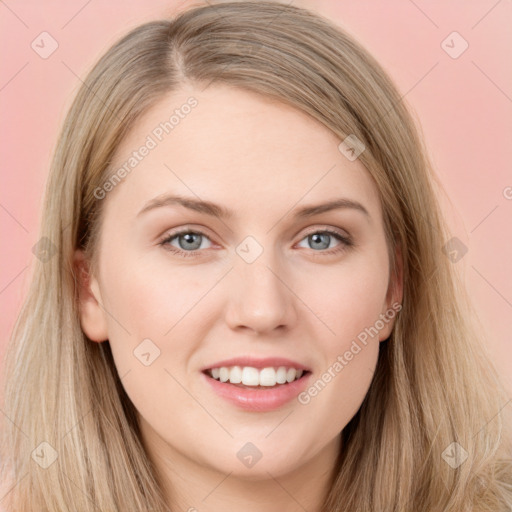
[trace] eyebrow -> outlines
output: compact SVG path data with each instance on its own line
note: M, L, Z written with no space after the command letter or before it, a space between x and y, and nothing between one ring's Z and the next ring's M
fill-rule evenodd
M234 212L219 205L212 202L193 198L176 195L162 194L148 201L137 215L137 217L156 208L179 205L188 209L223 219L229 219L234 217ZM320 204L304 206L295 211L295 217L300 218L306 218L329 211L339 209L353 209L361 212L370 219L369 211L359 202L346 198L340 198Z

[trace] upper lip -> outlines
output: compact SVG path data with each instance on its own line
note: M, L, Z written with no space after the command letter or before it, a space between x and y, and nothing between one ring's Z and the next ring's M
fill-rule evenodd
M238 366L244 367L245 366L262 369L268 367L278 367L283 366L289 368L301 369L305 371L311 371L308 367L296 361L281 357L274 357L258 358L247 356L238 357L224 360L213 363L201 369L201 371L205 371L214 368Z

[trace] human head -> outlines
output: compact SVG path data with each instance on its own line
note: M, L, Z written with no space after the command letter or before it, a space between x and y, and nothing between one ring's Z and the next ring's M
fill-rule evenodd
M441 334L456 338L443 305L452 299L449 262L439 249L446 235L440 218L424 148L404 101L376 61L344 32L304 10L271 3L245 2L192 10L172 21L154 22L135 29L108 52L91 72L73 105L57 151L48 189L43 230L59 250L38 275L39 283L49 288L48 300L60 305L62 318L75 318L77 322L67 327L73 335L60 340L70 355L62 367L63 376L72 369L68 361L76 361L75 375L67 374L63 381L85 386L87 400L96 400L101 411L111 406L110 423L118 426L126 445L139 455L143 452L137 441L136 411L122 387L108 343L94 344L80 331L78 300L66 306L64 297L78 298L79 279L73 258L77 248L83 248L91 263L88 276L98 276L100 267L102 214L107 210L109 198L98 198L98 190L116 173L116 153L146 114L166 96L187 86L228 85L293 108L324 126L340 142L351 136L365 145L354 166L364 166L378 192L388 252L389 277L399 277L403 285L402 310L380 352L375 374L364 402L343 432L344 464L342 471L349 473L358 458L368 472L372 467L382 475L387 470L376 449L387 435L387 449L398 457L399 450L414 445L414 413L428 404L425 390L429 371L435 371L433 352L437 352L447 365L461 345L441 346ZM109 431L101 415L97 415L98 426L93 427L77 413L78 428L69 437L79 444L80 435L91 440L93 429ZM376 503L385 503L386 496L397 495L398 478L389 490L377 489ZM441 395L441 389L432 390L431 406ZM401 466L402 473L413 465L409 457ZM435 450L450 436L446 428ZM133 174L111 194L120 193ZM52 288L44 276L53 276ZM396 417L413 417L401 423ZM143 467L142 459L136 457L138 467ZM123 473L119 463L114 471Z

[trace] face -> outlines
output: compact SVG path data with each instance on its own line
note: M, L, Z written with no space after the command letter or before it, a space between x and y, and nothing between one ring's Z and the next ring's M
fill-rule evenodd
M187 88L166 97L142 117L118 150L113 168L119 169L128 162L119 184L103 184L97 195L105 201L99 248L98 270L81 293L81 324L91 341L109 341L123 386L138 411L145 442L163 459L194 461L204 468L251 479L282 475L336 454L340 432L359 409L374 375L380 342L389 336L401 293L400 283L391 281L382 213L376 186L360 160L350 161L338 147L341 140L317 121L290 107L226 85L206 88ZM227 366L216 381L203 370ZM300 379L288 383L295 373L288 368L303 370ZM337 208L315 208L336 201ZM81 251L76 252L76 262L83 264ZM229 374L235 383L221 382Z

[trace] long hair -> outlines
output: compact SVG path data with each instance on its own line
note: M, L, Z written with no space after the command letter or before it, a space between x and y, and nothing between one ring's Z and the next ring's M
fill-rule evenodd
M67 114L54 152L41 214L41 250L34 262L29 289L9 342L5 364L4 412L1 443L2 482L10 482L6 499L16 512L109 511L168 511L159 479L142 442L135 409L124 390L108 342L93 344L81 330L74 251L81 247L94 262L104 202L94 193L113 174L111 163L118 146L144 112L185 83L203 86L226 84L288 104L320 121L343 141L352 134L366 146L359 158L377 184L382 205L392 272L396 272L395 249L401 250L403 269L403 304L390 337L381 344L375 377L359 410L342 432L342 451L322 510L329 512L511 511L512 503L512 450L509 423L504 420L508 398L485 348L485 333L476 318L458 272L442 246L451 238L437 199L442 189L431 166L418 121L382 67L359 43L332 22L308 10L274 2L246 1L194 6L168 19L146 23L130 31L105 53L88 74Z

